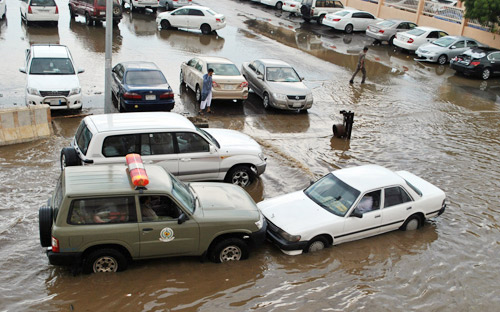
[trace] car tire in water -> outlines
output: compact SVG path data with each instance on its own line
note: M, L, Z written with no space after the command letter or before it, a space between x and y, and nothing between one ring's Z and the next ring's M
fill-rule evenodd
M275 6L276 9L278 10L282 10L283 3L280 1L278 1Z
M86 12L85 15L85 23L87 26L91 26L93 23L93 22L88 12Z
M210 34L212 30L210 26L211 25L206 24L202 24L200 28L201 32L204 34Z
M127 268L128 263L126 257L119 251L115 249L107 248L98 249L90 253L84 258L83 263L83 272L87 274L92 273L112 273L116 272L123 271Z
M325 17L325 14L321 14L316 21L318 25L322 25L324 17Z
M266 93L264 93L263 101L263 105L265 109L269 109L271 105L270 104L270 98L268 94Z
M446 63L448 60L447 56L443 54L444 55L440 55L438 58L437 62L439 65L443 65L446 64Z
M422 222L421 218L417 215L411 215L404 223L401 227L401 230L404 231L411 231L416 230L420 228L422 224Z
M201 90L199 86L200 85L196 85L195 91L195 95L197 103L200 103L201 101Z
M389 45L394 46L394 43L393 42L395 38L395 36L393 36L389 39L389 43L388 41Z
M39 208L39 228L40 242L42 247L47 247L51 246L51 232L53 220L52 208L47 206L43 206Z
M171 25L168 20L162 19L164 20L161 20L160 24L162 29L166 30L170 28L171 26Z
M62 169L63 171L64 167L72 166L77 166L81 164L80 159L75 149L71 147L66 147L61 150L60 161L61 171Z
M349 34L353 32L353 25L351 24L349 24L345 26L345 33Z
M239 238L228 238L215 243L213 248L209 252L209 256L210 260L216 263L220 263L230 261L237 261L242 260L248 258L249 253L247 244L243 240Z
M225 182L241 186L243 188L248 186L253 182L254 178L254 174L251 169L251 168L245 165L238 165L229 170L225 178Z
M328 247L329 246L329 242L328 241L325 237L321 236L320 236L313 238L307 245L303 250L305 253L316 252L322 250Z
M487 67L485 68L484 68L482 72L481 77L484 80L488 80L490 78L491 74L491 69Z
M181 85L184 84L184 79L182 69L180 72L180 83Z

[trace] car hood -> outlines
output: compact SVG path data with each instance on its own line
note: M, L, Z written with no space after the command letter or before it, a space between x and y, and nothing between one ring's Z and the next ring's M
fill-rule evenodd
M249 149L254 150L257 152L261 152L261 148L259 144L253 139L249 136L235 130L223 129L208 128L204 130L213 136L217 140L220 145L220 150L224 152L233 152L237 150L243 150L248 151Z
M448 49L445 47L441 47L437 45L430 43L426 43L422 45L416 50L419 51L424 50L430 52L434 52L436 53L443 52Z
M302 82L274 82L266 81L266 83L269 87L270 91L276 93L280 93L288 95L305 95L311 93L311 92L307 86Z
M79 79L78 79L77 75L28 75L27 80L27 86L30 87L35 88L38 90L47 90L62 91L69 90L80 87Z
M335 215L327 211L308 198L303 191L298 191L290 194L280 196L260 202L257 206L268 220L280 228L292 235L302 235L302 233L318 228L326 224L332 225L339 222L343 221L343 218Z

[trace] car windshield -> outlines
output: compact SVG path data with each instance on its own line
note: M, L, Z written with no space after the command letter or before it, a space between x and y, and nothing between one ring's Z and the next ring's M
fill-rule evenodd
M31 64L30 70L30 74L41 75L71 75L75 74L72 62L69 58L33 58Z
M32 0L31 2L31 6L56 6L56 4L54 0Z
M317 204L335 215L343 217L349 210L360 194L360 191L356 190L339 179L334 174L330 173L304 190L305 195L307 196Z
M218 142L211 134L204 130L200 128L196 127L196 130L200 133L204 135L206 137L215 145L219 148L220 148L220 144Z
M241 75L240 72L237 67L233 64L208 63L206 68L212 68L214 71L213 75L228 76L237 76Z
M195 211L195 198L193 194L190 190L188 186L183 183L179 181L173 176L169 173L172 183L172 195L180 202L192 213Z
M426 32L427 31L417 28L414 29L409 31L406 33L414 36L420 36Z
M341 11L334 13L334 15L341 16L345 16L349 14L351 12L349 11Z
M276 82L298 82L301 80L300 79L293 68L291 67L267 67L266 70L266 79L267 81Z
M447 37L443 37L443 38L438 39L432 42L432 44L442 47L446 47L450 46L454 41L455 43L455 39Z
M166 84L167 82L163 74L159 71L150 70L146 71L131 71L127 72L125 82L129 85L141 86Z
M394 25L395 25L396 22L392 21L383 21L379 23L377 23L378 26L385 27L390 27Z

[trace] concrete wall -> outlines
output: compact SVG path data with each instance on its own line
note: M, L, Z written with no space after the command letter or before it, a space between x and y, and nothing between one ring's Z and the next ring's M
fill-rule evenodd
M47 137L52 134L51 117L50 109L48 105L35 105L35 106L15 108L0 110L0 146L31 141Z

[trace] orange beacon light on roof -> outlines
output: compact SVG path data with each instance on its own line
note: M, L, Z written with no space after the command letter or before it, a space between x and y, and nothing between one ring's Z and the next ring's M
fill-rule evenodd
M149 179L146 172L140 154L129 154L125 156L128 167L131 180L133 185L137 187L144 187L149 184Z

